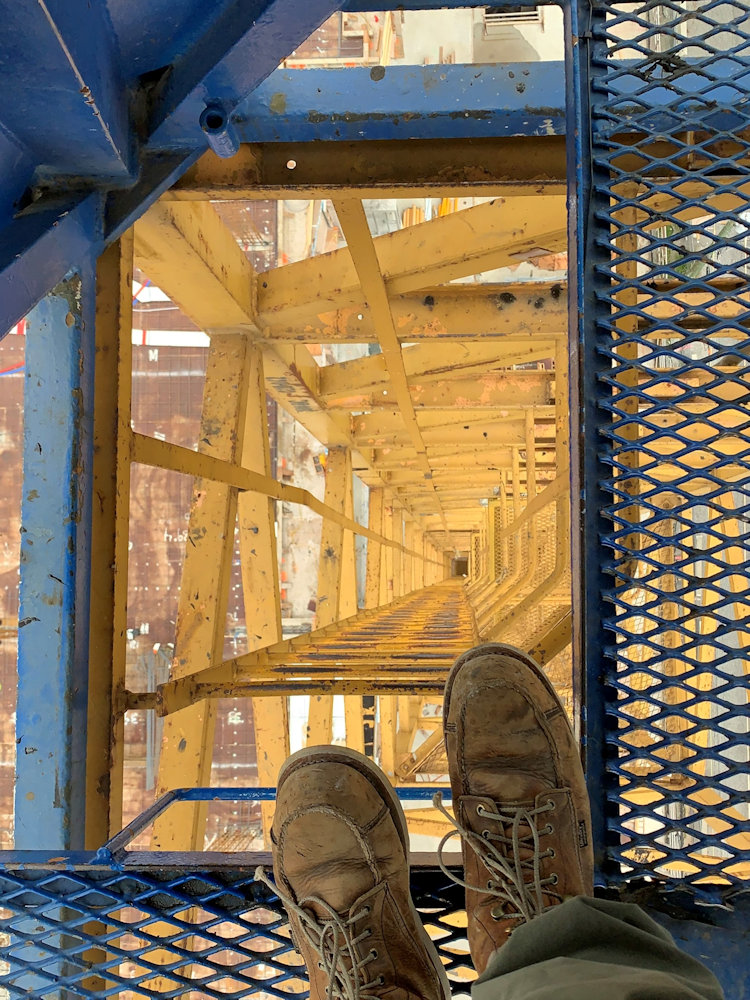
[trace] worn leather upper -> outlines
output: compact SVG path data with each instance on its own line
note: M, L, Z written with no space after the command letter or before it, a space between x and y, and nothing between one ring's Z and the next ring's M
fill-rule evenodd
M571 896L593 892L593 859L588 798L577 745L562 705L538 666L522 652L500 644L486 644L468 652L457 661L446 688L444 727L455 815L465 833L462 842L466 883L476 888L466 890L468 935L474 966L481 974L491 956L523 918L511 915L520 911L504 894L519 895L512 879L503 879L502 863L525 889L523 903L534 914ZM500 863L489 845L503 856ZM487 885L492 882L498 891L493 893Z
M322 748L318 758L307 756L300 765L285 774L279 789L273 830L275 878L278 886L306 912L327 926L326 942L340 950L339 979L333 995L351 996L353 966L363 962L359 973L358 996L386 996L398 1000L441 1000L450 994L437 954L425 935L410 898L405 829L400 829L391 804L362 772L349 764L326 760L328 748ZM320 955L310 942L310 924L293 911L288 913L294 940L307 965L313 1000L326 998L330 979L329 971L319 968ZM331 923L331 909L338 915L340 924Z

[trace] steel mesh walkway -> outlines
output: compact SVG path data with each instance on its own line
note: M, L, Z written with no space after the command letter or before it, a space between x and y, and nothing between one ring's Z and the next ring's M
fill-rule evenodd
M180 698L249 696L276 692L310 694L417 694L421 692L440 692L450 667L457 656L478 641L473 614L460 580L449 580L417 591L375 610L363 612L310 633L277 643L224 664L226 680L202 682L200 674L161 685L160 696L162 705L172 711Z
M607 790L598 806L603 876L609 883L627 883L637 872L692 888L697 898L727 898L750 879L747 662L748 628L747 520L750 473L747 346L748 210L747 164L750 22L745 4L650 2L639 4L591 5L588 80L591 98L590 220L584 272L588 381L597 405L589 413L584 463L587 482L601 491L589 497L583 560L587 577L588 651L589 771L593 786Z
M309 993L305 968L291 941L286 917L276 898L255 877L252 857L235 855L230 866L223 862L163 865L152 854L150 862L139 861L119 869L88 864L75 869L60 866L4 867L0 874L2 929L0 933L0 995L7 997L66 998L78 997L159 998L284 997ZM415 872L412 884L417 907L446 964L447 972L457 991L476 976L470 968L461 890L436 869Z

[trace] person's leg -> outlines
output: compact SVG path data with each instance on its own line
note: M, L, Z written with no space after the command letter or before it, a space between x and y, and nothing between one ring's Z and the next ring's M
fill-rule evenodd
M487 644L466 652L456 663L446 685L443 720L456 826L462 840L470 950L480 978L473 988L474 1000L718 1000L723 994L713 975L677 948L668 935L636 906L594 899L589 803L577 745L560 700L540 668L522 651L500 644Z
M679 949L669 934L635 905L580 896L571 899L516 929L505 944L491 958L482 976L473 986L473 1000L633 1000L722 1000L722 991L714 976L700 963Z
M373 1000L387 995L389 1000L450 1000L449 984L437 952L422 925L409 893L408 836L403 810L385 775L363 755L345 748L319 747L300 751L289 758L280 771L272 835L274 883L259 868L257 877L276 891L287 912L293 940L307 967L312 1000Z

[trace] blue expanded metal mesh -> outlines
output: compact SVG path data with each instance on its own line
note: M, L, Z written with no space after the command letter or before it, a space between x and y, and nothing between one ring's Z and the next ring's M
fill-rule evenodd
M750 587L748 537L750 292L748 288L750 233L750 10L745 2L594 3L589 9L588 68L591 101L589 259L583 261L584 284L595 318L588 329L596 348L597 448L601 470L600 493L599 548L609 578L598 638L604 644L598 693L589 679L589 699L604 698L602 772L607 790L603 871L612 884L646 873L692 885L697 893L736 888L750 877L748 682Z
M244 867L235 859L210 865L195 857L171 865L141 858L121 868L87 863L67 868L50 864L21 867L5 864L0 871L0 996L63 1000L68 997L168 998L285 997L309 993L305 969L291 942L286 919L277 899L261 884L254 881L254 863ZM435 939L457 993L475 976L470 967L462 891L437 869L415 869L412 874L413 897L430 935Z

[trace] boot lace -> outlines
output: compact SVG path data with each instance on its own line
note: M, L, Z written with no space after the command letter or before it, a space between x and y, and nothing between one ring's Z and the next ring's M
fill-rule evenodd
M355 924L371 912L367 905L345 918L337 912L324 900L315 896L310 896L297 902L287 895L266 873L261 865L255 871L255 879L261 882L277 895L289 915L294 913L305 940L318 957L318 968L325 972L328 984L326 993L328 1000L379 1000L379 994L373 991L386 984L382 975L372 980L367 979L366 967L379 956L374 949L362 955L360 944L373 933L368 927L356 934ZM309 908L313 904L326 914L321 917Z
M554 810L555 804L551 799L537 807L515 807L494 812L478 804L477 815L498 824L498 831L484 830L481 834L463 827L443 805L441 792L433 797L433 804L448 820L454 828L444 836L438 848L438 861L444 874L467 889L496 897L501 902L490 911L494 920L519 919L526 922L546 911L562 901L562 896L551 888L558 884L558 875L553 873L543 878L542 861L555 856L554 849L541 850L540 839L555 831L550 823L539 829L537 817ZM471 885L448 870L443 858L446 844L457 835L474 850L491 876L485 886Z

